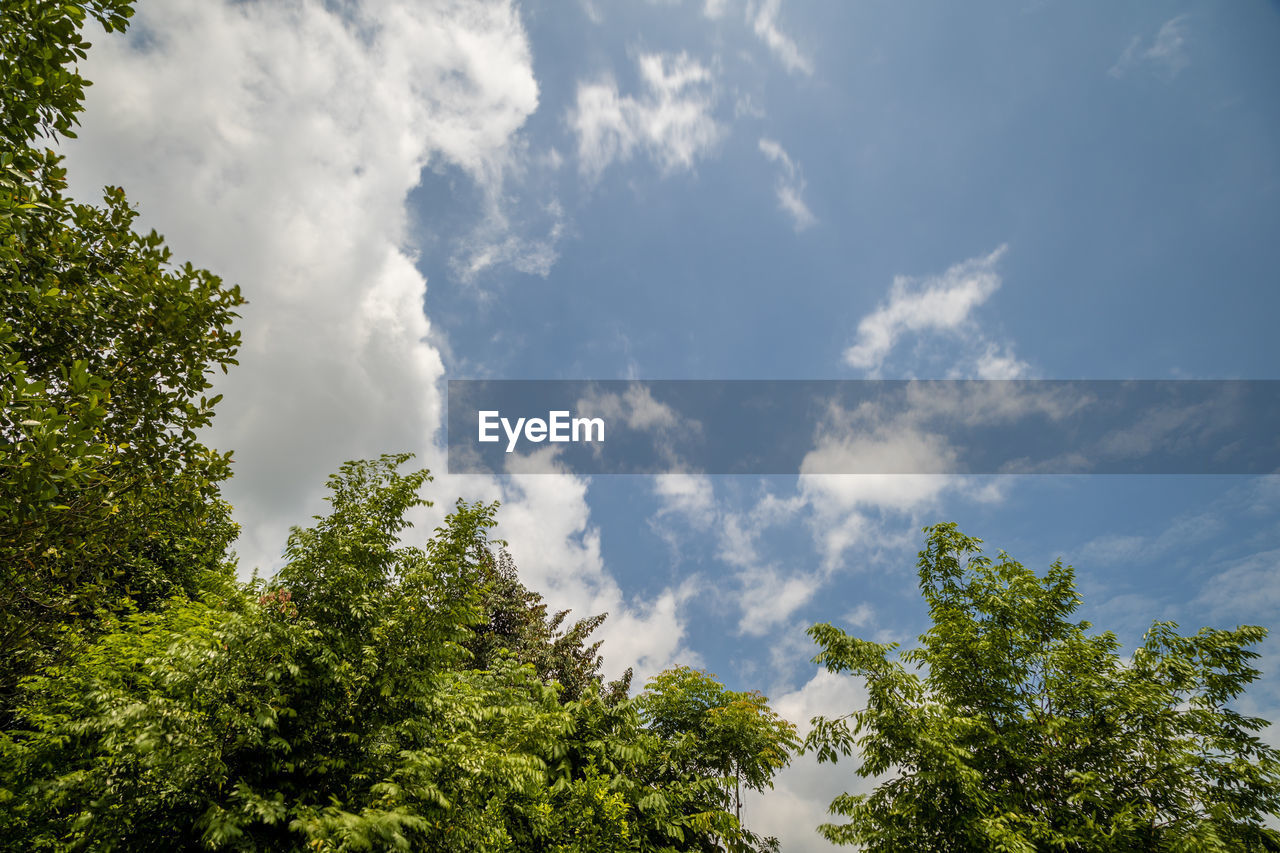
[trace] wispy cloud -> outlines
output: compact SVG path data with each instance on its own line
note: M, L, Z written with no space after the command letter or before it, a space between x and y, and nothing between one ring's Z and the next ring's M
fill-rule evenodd
M887 358L904 336L927 333L964 334L969 355L967 360L972 374L980 378L1014 378L1025 374L1028 366L1013 355L1011 345L995 343L982 335L971 320L971 314L1000 288L1002 281L996 266L1008 248L1002 245L989 254L954 265L941 275L918 279L906 276L895 276L886 301L859 322L855 342L844 352L844 360L850 366L878 376Z
M1113 77L1121 78L1134 69L1145 64L1162 70L1172 78L1188 66L1187 41L1188 29L1185 15L1180 15L1164 23L1149 42L1140 35L1135 35L1108 73Z
M703 11L705 17L713 20L721 18L725 14L728 4L728 0L704 0Z
M575 106L569 115L569 122L577 137L579 169L588 179L595 180L614 162L627 162L638 149L648 154L664 173L692 168L698 158L707 154L721 138L723 129L713 116L716 99L713 75L710 69L683 53L677 55L654 53L639 55L638 63L643 89L639 95L622 95L613 79L579 84Z
M794 40L783 32L777 23L782 0L763 0L757 7L748 6L747 19L757 37L761 39L789 72L809 75L813 73L814 67L811 58L802 52Z
M803 198L803 194L806 184L801 170L777 141L767 138L761 138L758 145L761 151L770 161L779 164L779 171L775 188L778 199L779 207L791 217L795 230L799 232L815 224L817 220L808 207Z

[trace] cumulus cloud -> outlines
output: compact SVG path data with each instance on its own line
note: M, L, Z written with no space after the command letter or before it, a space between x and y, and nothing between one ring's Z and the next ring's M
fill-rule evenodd
M444 162L486 188L497 184L507 167L517 132L539 102L528 41L513 4L500 0L475 4L370 2L339 13L328 3L174 1L140 6L131 38L98 37L85 71L93 81L81 138L68 148L70 173L80 196L107 182L124 185L151 223L167 234L175 252L240 284L250 304L243 310L241 367L217 382L225 396L210 437L213 445L236 450L235 478L225 489L243 529L237 546L244 567L272 567L289 526L316 510L324 476L342 461L396 449L414 450L424 464L443 468L431 441L441 423L441 353L425 341L433 332L423 311L425 283L409 250L405 201L425 165Z
M781 31L777 21L782 0L763 0L759 5L753 8L749 6L747 12L748 21L757 37L762 40L769 49L789 72L810 75L814 70L812 60L802 52L793 39Z
M526 239L504 227L508 181L529 164L521 129L539 103L529 41L511 0L405 2L374 0L353 6L308 0L283 4L255 0L172 0L140 6L130 38L99 36L84 68L93 85L79 138L68 144L68 164L75 194L93 198L103 183L123 185L149 225L164 231L175 254L240 284L250 303L243 309L241 366L216 381L225 397L208 440L214 446L235 451L235 477L224 489L242 529L237 545L242 570L275 568L289 527L322 510L323 480L344 460L409 449L438 476L429 493L440 505L417 520L428 531L455 495L503 500L502 530L530 586L545 592L552 607L573 607L575 617L608 610L609 667L658 667L673 659L683 635L680 607L693 587L665 590L647 602L626 597L602 563L598 530L591 524L584 480L568 477L446 477L438 435L442 425L443 338L427 319L431 293L417 267L406 201L425 167L456 170L487 199L465 261L478 270L501 263L539 273L552 264L559 210L550 208L547 236ZM541 167L556 169L557 157L547 155Z
M774 790L747 797L744 809L746 822L755 831L778 838L784 850L800 853L816 853L835 849L816 832L817 825L833 821L826 808L832 799L843 793L863 793L871 791L877 780L865 780L854 775L859 762L855 756L833 764L819 764L811 755L799 758L774 778ZM814 716L840 717L866 705L867 696L862 680L821 670L800 688L775 697L771 704L777 713L796 724L802 737L811 729L810 721Z
M803 194L806 184L801 170L777 141L767 138L761 138L758 145L761 151L770 161L779 164L779 172L775 186L779 207L790 216L795 230L799 232L815 224L817 220L803 200Z
M637 150L646 153L664 173L691 169L698 158L707 154L721 138L723 130L712 115L716 100L713 76L709 69L683 53L677 55L654 53L639 55L638 64L643 89L639 95L622 95L613 79L579 84L575 106L568 117L578 141L578 158L580 173L592 180L596 180L611 163L629 161Z
M1133 70L1144 65L1162 70L1171 77L1175 76L1189 64L1186 45L1188 29L1185 15L1181 15L1165 22L1149 42L1140 35L1134 36L1114 65L1107 71L1112 77L1121 78Z

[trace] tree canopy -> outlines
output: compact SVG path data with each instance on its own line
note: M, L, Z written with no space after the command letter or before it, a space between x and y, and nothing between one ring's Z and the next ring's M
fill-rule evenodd
M832 842L860 844L869 851L1259 851L1280 849L1280 835L1263 822L1280 807L1280 755L1257 736L1267 721L1242 714L1230 705L1260 673L1249 664L1266 630L1250 626L1180 635L1173 623L1156 622L1132 656L1123 656L1114 633L1090 633L1090 623L1072 620L1080 601L1071 567L1056 561L1042 578L1001 552L995 560L983 555L980 540L965 535L953 523L930 526L918 565L920 587L933 622L918 646L890 659L897 646L858 639L827 623L809 631L821 650L815 660L831 671L859 676L867 682L867 706L840 718L817 718L804 746L824 762L860 753L859 777L879 781L868 794L843 794L831 803L831 812L849 821L819 828Z
M19 679L56 660L58 648L117 614L153 608L176 592L191 595L230 575L224 552L235 532L217 486L229 474L229 457L203 446L196 434L210 423L217 397L206 398L210 372L233 365L240 337L229 327L243 301L238 289L191 265L174 266L159 234L134 231L135 213L119 188L106 188L102 207L75 203L67 198L65 172L45 141L71 135L86 84L73 65L89 48L79 30L92 17L109 31L123 29L132 11L129 3L109 0L80 3L16 0L0 6L0 120L4 144L0 159L0 490L0 708L5 706Z
M758 694L732 694L708 676L681 670L659 676L639 697L608 696L589 678L574 699L563 702L559 684L540 678L534 662L563 653L580 660L589 647L570 650L554 636L534 648L493 650L481 670L467 646L494 615L484 609L494 555L489 536L496 506L461 503L422 548L400 544L406 510L419 503L426 472L399 473L404 455L345 465L330 481L330 513L291 535L282 571L214 604L177 597L156 612L135 614L21 686L16 725L0 742L8 809L0 833L38 849L167 850L757 850L772 844L742 828L729 800L737 780L761 790L786 762L795 737Z

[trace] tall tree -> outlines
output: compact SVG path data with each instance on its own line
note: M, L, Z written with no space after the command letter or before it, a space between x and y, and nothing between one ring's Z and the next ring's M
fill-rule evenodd
M821 650L815 661L866 680L868 705L841 718L817 718L804 746L826 762L859 751L861 778L889 777L868 794L844 794L832 801L831 812L849 821L819 827L825 838L875 851L1259 851L1280 849L1280 835L1264 823L1280 806L1280 754L1256 735L1268 722L1242 714L1230 705L1260 673L1249 664L1266 630L1251 626L1178 635L1175 624L1156 622L1129 659L1112 633L1090 634L1090 623L1071 619L1080 602L1072 568L1056 561L1042 578L1001 552L995 561L981 554L981 540L963 535L953 523L930 526L918 563L920 586L933 622L918 646L890 661L895 646L855 638L826 623L809 629Z
M59 645L111 618L138 609L152 609L173 594L198 595L229 581L224 552L235 531L217 485L229 472L229 457L204 447L196 433L209 424L218 398L206 398L210 372L233 365L239 335L230 329L241 294L206 271L174 265L159 235L134 231L135 214L119 189L107 188L102 206L72 203L67 197L65 171L46 141L72 135L87 84L74 67L89 46L80 31L93 18L108 31L124 29L133 10L127 0L15 0L0 4L0 316L0 718L19 678L55 661Z
M532 665L542 681L558 683L562 702L580 699L591 685L601 689L607 701L617 701L628 696L632 675L630 668L617 680L605 684L601 670L603 659L599 652L601 641L588 642L589 636L607 619L607 614L599 614L576 621L567 629L561 628L571 611L565 609L549 615L541 594L528 589L519 579L515 563L508 551L502 547L494 558L481 564L481 582L484 588L480 604L482 619L472 630L472 636L464 645L472 655L471 666L487 670L503 651L513 654L519 662Z
M724 781L719 804L741 818L742 788L759 792L772 787L772 777L787 764L798 743L795 726L771 711L763 694L756 691L730 691L708 673L681 666L657 674L647 685L638 702L652 730L669 745L668 761L682 772L720 776Z
M348 464L330 480L330 513L290 535L285 566L272 581L212 603L176 598L156 612L135 614L21 687L16 725L0 737L0 837L31 849L162 851L190 849L247 850L632 851L760 850L768 846L742 827L727 799L733 760L744 762L744 783L757 786L785 760L777 738L769 752L741 734L731 695L714 683L684 704L666 686L654 688L661 704L602 695L600 683L588 680L580 697L562 703L558 688L512 653L495 650L481 671L464 648L484 619L485 571L493 565L494 505L460 503L435 534L419 547L402 544L406 511L418 503L426 472L399 473L404 455ZM785 734L788 730L752 695L747 720Z

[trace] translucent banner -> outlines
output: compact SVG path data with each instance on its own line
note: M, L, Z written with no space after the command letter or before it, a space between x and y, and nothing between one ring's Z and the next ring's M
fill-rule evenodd
M702 474L1270 474L1280 472L1280 380L855 380L725 381L449 380L447 428L448 466L450 473Z

